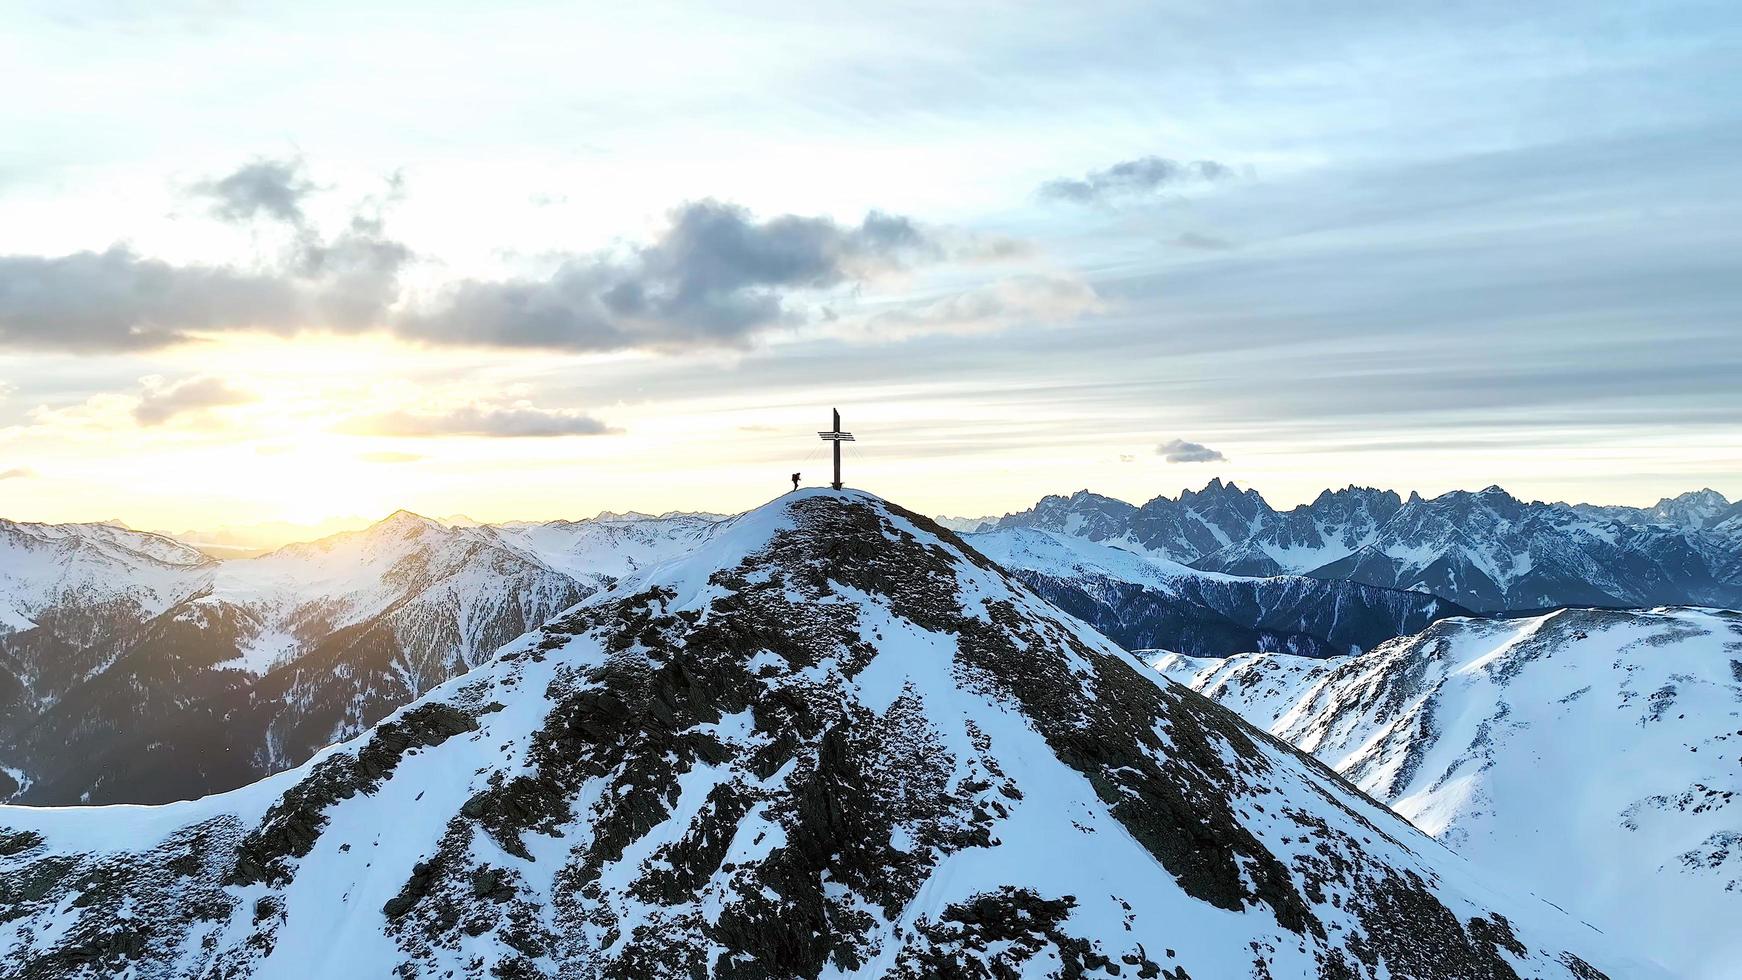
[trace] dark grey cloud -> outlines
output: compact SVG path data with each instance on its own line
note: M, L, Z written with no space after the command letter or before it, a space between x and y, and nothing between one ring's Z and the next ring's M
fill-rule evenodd
M305 174L303 163L299 158L279 160L259 158L222 177L200 181L189 188L192 194L209 200L211 214L226 221L241 222L263 216L300 227L304 224L303 200L318 188Z
M540 408L528 405L500 406L470 405L439 413L394 412L354 421L344 427L345 431L361 434L419 437L442 436L472 436L505 438L579 436L613 434L619 431L584 413L568 410Z
M566 259L549 277L463 281L423 310L399 311L402 271L415 256L408 247L385 234L379 211L360 210L340 233L325 239L304 227L277 267L257 272L219 266L180 265L141 256L124 246L57 257L0 256L0 346L73 351L138 350L181 343L200 333L257 330L286 334L308 330L359 331L382 328L409 340L433 344L594 351L742 346L763 330L808 319L809 312L792 302L797 294L859 284L916 263L966 254L904 217L872 212L856 225L790 214L759 221L744 208L707 199L675 209L668 229L649 245Z
M424 342L595 351L620 349L743 345L758 331L804 319L789 303L792 293L863 282L912 262L942 258L943 246L908 218L872 212L856 225L844 225L827 218L786 215L759 221L742 207L706 199L674 209L670 225L658 240L624 253L569 258L548 278L462 282L434 309L401 317L393 329L402 336Z
M1175 438L1157 446L1156 453L1164 457L1167 463L1221 462L1227 459L1221 452L1200 444Z
M292 333L307 329L358 331L379 325L399 295L399 273L413 256L406 246L383 236L376 221L357 217L343 232L326 242L312 236L302 240L280 268L256 273L222 266L181 265L144 257L124 246L52 257L18 255L0 256L0 345L21 348L84 351L142 350L185 342L195 333L246 330Z
M235 388L223 379L209 376L197 376L170 383L148 378L145 391L133 409L133 415L138 424L146 426L159 425L179 415L209 408L247 403L256 399L252 394Z
M1154 156L1148 156L1118 163L1102 170L1091 171L1082 179L1057 178L1040 185L1039 195L1042 199L1078 203L1096 203L1143 197L1164 188L1183 184L1218 181L1234 176L1233 168L1217 161L1205 160L1185 162Z
M78 351L144 349L183 341L190 331L254 328L281 331L295 328L307 314L302 288L289 278L218 267L178 265L140 256L119 244L103 252L80 252L58 257L0 256L0 343L16 347Z

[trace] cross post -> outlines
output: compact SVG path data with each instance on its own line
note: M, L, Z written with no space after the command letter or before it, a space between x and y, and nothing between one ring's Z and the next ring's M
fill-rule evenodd
M836 408L833 412L833 427L831 431L819 432L820 439L833 443L834 478L832 484L833 489L838 490L842 489L841 468L841 442L855 441L853 433L841 431L840 413Z

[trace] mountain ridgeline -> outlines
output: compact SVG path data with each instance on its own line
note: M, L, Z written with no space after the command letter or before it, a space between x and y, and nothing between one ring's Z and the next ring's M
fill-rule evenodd
M0 799L39 803L165 802L230 789L301 762L322 747L355 735L419 694L473 667L491 652L641 565L688 548L712 532L714 520L676 516L663 519L454 527L401 511L371 527L245 559L214 560L172 539L100 525L32 525L0 521L0 766Z
M979 524L979 532L1036 529L1135 551L1205 571L1244 576L1297 575L1427 593L1479 612L1534 610L1571 606L1642 607L1670 604L1742 606L1742 507L1707 489L1639 508L1521 501L1495 486L1478 492L1454 491L1429 499L1366 488L1326 491L1311 503L1277 512L1257 492L1215 479L1202 489L1137 505L1087 492L1044 498L1031 509Z
M930 521L855 491L801 491L731 521L686 555L626 577L341 746L244 790L161 808L0 809L0 972L19 978L321 975L482 977L951 978L1079 977L1493 980L1653 976L1601 934L1538 899L1493 890L1465 864L1314 761L1153 671Z
M1199 571L1144 551L1030 528L968 534L965 538L1058 607L1087 622L1128 649L1167 649L1205 657L1248 651L1280 651L1316 658L1359 652L1392 638L1416 632L1438 619L1472 614L1456 604L1429 594L1303 576L1243 577Z

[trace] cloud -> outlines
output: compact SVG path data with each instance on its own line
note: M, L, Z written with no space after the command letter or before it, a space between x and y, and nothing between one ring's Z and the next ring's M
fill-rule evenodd
M361 459L366 462L388 464L396 464L418 462L428 457L421 454L387 451L371 452L362 454Z
M877 339L895 339L916 334L984 332L1028 324L1060 324L1104 308L1096 291L1083 280L1061 276L1026 275L1004 279L984 287L969 290L921 305L882 312L865 319L863 332Z
M84 352L142 350L189 342L202 334L244 330L291 334L314 329L351 333L381 328L407 340L436 345L599 351L743 347L762 331L809 320L815 313L796 299L803 294L861 285L915 263L1013 253L1007 240L945 241L904 217L872 212L856 225L788 214L759 221L742 207L705 199L674 209L668 228L650 244L568 258L547 278L462 281L423 310L401 309L401 273L414 256L409 248L385 234L379 211L360 210L343 230L327 240L302 226L293 246L276 266L256 272L221 266L180 265L140 256L126 246L54 257L0 255L0 346ZM295 216L294 200L262 190L275 184L266 176L234 187L222 205L232 210Z
M1179 234L1174 240L1174 244L1180 247L1202 250L1210 250L1217 251L1230 249L1234 247L1233 243L1218 237L1189 231Z
M211 214L225 221L244 222L262 216L300 227L306 222L301 203L317 186L305 176L302 161L298 158L279 160L259 158L223 177L198 182L190 190L194 195L210 199Z
M405 246L379 236L366 221L356 223L329 242L306 242L284 268L258 273L217 266L179 265L140 256L121 244L102 252L80 252L58 257L0 256L0 345L81 352L143 350L187 342L197 333L254 330L286 334L313 328L353 332L376 326L399 294L398 275L412 255Z
M786 215L759 221L742 207L705 199L674 209L668 229L655 241L625 253L570 257L549 278L461 282L434 310L402 316L393 329L401 336L430 343L604 351L631 348L671 349L704 346L741 346L759 331L805 319L790 303L791 294L862 283L912 262L939 259L944 249L910 219L872 211L857 225L843 225L827 218Z
M1234 170L1225 164L1209 160L1185 162L1153 156L1148 156L1118 163L1103 170L1091 171L1082 179L1057 178L1041 185L1037 194L1044 200L1078 203L1099 203L1145 196L1166 187L1182 184L1220 181L1234 176Z
M1163 456L1166 462L1175 463L1218 462L1226 461L1226 457L1219 451L1211 449L1201 444L1186 441L1175 438L1156 447L1156 453Z
M419 437L450 436L473 436L507 438L575 436L614 434L621 432L586 414L569 410L545 409L521 403L510 406L487 406L474 404L438 413L393 412L354 421L344 426L344 431L361 434Z
M233 388L223 379L207 376L197 376L170 383L154 377L144 379L145 391L131 411L136 422L144 426L159 425L179 415L222 406L241 404L256 400L252 394Z
M219 267L181 266L139 256L119 244L103 252L81 252L59 257L0 256L0 341L11 346L79 351L144 349L184 341L190 331L249 328L286 331L303 320L308 311L296 285L276 276L251 274Z
M17 479L32 478L37 475L35 471L27 467L13 467L4 470L0 470L0 481L12 479Z

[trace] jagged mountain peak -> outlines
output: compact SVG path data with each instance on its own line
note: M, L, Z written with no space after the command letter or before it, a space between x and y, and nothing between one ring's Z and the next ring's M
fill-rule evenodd
M169 808L0 811L0 911L11 925L0 962L20 978L118 974L537 976L891 977L1166 976L1512 977L1633 975L1602 938L1535 899L1498 897L1406 824L1225 710L1152 674L1112 643L1052 609L937 524L859 491L807 490L735 518L693 553L635 574L306 766L234 793Z

